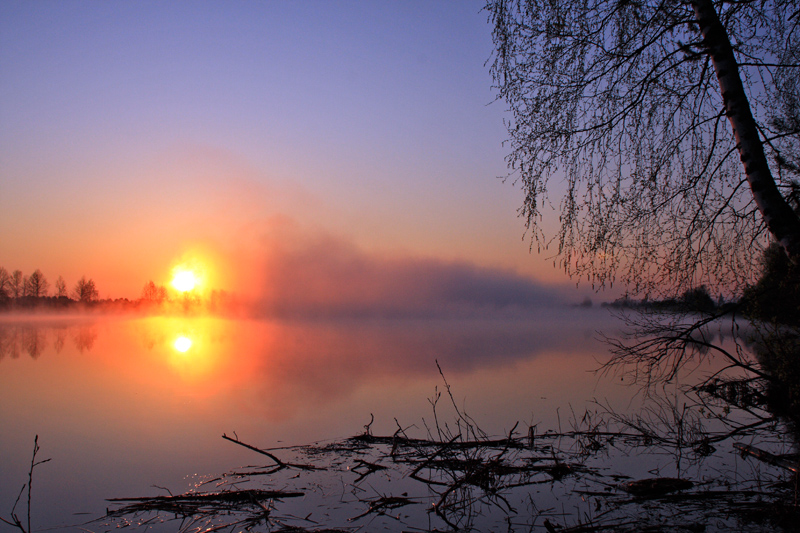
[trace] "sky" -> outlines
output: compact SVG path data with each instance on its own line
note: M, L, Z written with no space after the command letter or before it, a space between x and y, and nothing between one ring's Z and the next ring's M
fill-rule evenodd
M95 280L102 298L138 298L145 282L167 283L176 263L204 264L209 285L239 293L258 293L290 300L301 286L317 285L308 300L353 285L383 298L379 285L406 276L406 288L415 286L417 274L435 284L463 282L508 295L521 285L534 292L543 286L575 287L553 263L552 253L531 253L523 220L516 215L524 194L506 175L504 103L496 100L489 68L492 50L491 27L481 1L206 1L0 1L0 266L29 273L39 267L52 284L60 274L71 287L82 274Z

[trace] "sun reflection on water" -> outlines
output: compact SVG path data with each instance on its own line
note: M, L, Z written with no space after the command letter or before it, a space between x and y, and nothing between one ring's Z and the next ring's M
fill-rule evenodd
M162 317L139 318L135 322L135 334L147 350L142 354L147 360L143 367L151 379L163 380L173 387L180 385L199 394L201 390L210 394L230 381L243 379L237 365L247 366L247 363L239 358L232 358L231 354L243 351L234 347L239 336L232 333L238 328L236 324L228 320L209 317Z

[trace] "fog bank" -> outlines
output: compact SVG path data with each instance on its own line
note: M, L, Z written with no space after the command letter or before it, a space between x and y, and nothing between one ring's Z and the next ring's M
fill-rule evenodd
M342 239L328 236L320 236L312 238L271 242L269 255L264 262L264 273L261 297L255 306L256 311L269 316L352 317L398 317L461 316L529 312L565 303L557 289L545 286L509 270L479 266L466 261L450 261L434 258L392 254L369 253Z

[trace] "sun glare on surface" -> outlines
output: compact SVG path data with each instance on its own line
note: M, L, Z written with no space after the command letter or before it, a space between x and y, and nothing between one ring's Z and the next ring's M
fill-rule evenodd
M199 281L193 271L189 270L180 270L175 273L171 284L175 289L181 292L187 292L193 290L198 285Z
M186 352L191 348L192 344L192 340L184 336L180 336L175 340L174 344L174 348L178 351L182 353Z

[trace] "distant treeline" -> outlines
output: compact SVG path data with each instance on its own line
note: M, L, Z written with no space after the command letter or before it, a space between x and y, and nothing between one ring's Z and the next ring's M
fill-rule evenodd
M777 243L766 248L762 258L762 273L757 282L747 287L739 298L725 302L721 296L714 301L705 285L685 291L680 297L657 300L644 299L636 300L623 297L611 303L603 303L604 306L618 308L633 308L651 311L679 312L720 313L735 311L746 317L769 323L800 326L800 265L792 263Z
M676 312L714 312L735 304L734 302L725 302L721 296L716 301L712 298L706 286L703 285L686 291L680 297L661 299L651 299L646 297L642 299L634 299L624 296L610 303L601 303L605 307L638 309L644 309L653 311Z
M213 311L232 306L231 297L224 291L213 290L203 301L197 295L185 293L173 298L165 286L155 284L152 280L145 283L139 299L130 300L126 298L108 299L100 299L97 287L93 279L82 276L70 290L62 276L58 276L52 288L45 275L38 268L28 276L18 269L9 274L5 267L0 267L0 311L43 309L52 310L65 310L75 308L101 308L105 310L132 310L171 306L178 306L184 309L202 307Z
M7 308L25 308L42 306L55 307L68 307L77 303L84 304L90 304L97 301L99 294L94 281L83 276L76 283L70 291L63 277L59 275L51 292L49 282L41 270L37 269L29 275L25 275L22 271L16 270L9 274L5 267L0 267L0 307Z

